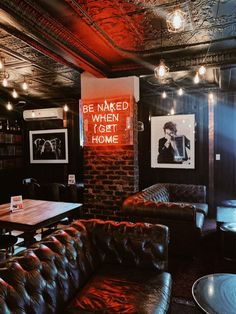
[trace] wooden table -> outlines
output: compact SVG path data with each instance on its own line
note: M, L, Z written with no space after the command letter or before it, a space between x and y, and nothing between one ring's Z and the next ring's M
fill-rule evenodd
M214 314L216 313L223 314L223 313L232 314L236 313L236 275L234 274L218 273L220 274L215 274L207 275L198 279L193 285L192 289L192 293L194 298L196 302L205 313Z
M57 202L41 200L24 199L23 202L23 209L13 212L9 212L10 204L4 204L0 205L0 228L5 229L24 231L26 234L25 241L28 242L33 235L38 229L46 227L54 223L58 222L62 219L66 217L72 217L78 215L83 204L77 203Z

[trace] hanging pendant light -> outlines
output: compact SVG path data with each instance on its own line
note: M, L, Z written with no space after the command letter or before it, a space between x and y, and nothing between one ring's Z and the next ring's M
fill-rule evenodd
M28 86L29 87L27 82L26 81L25 77L24 76L24 80L22 84L22 88L24 91L28 90Z
M69 110L69 108L67 104L66 103L63 107L63 110L66 112L70 111Z
M9 73L8 75L5 71L4 74L2 84L4 87L7 87L8 85Z
M155 77L159 79L164 79L168 72L169 72L169 68L165 65L165 63L164 59L161 59L159 64L156 68L155 66L154 73Z
M12 92L12 97L15 98L19 97L18 96L18 94L16 90L14 88Z
M12 104L8 101L7 105L6 106L7 110L11 111L13 108Z
M162 96L163 99L167 98L167 95L165 91L163 91Z
M206 74L206 68L203 64L202 67L201 65L198 71L199 75L203 76L204 75Z
M178 93L179 96L182 96L183 94L183 89L181 88L179 88Z
M196 72L195 77L194 75L193 81L195 84L199 84L200 80L200 78L198 72Z
M167 24L167 28L169 32L173 32L175 33L183 31L185 27L186 21L186 13L179 9L177 9L167 15L167 19L166 20Z

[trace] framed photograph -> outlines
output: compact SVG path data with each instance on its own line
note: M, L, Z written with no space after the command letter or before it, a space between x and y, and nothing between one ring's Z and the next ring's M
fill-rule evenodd
M68 163L68 134L67 129L51 129L49 130L40 130L30 131L29 134L30 159L30 163Z
M151 168L172 168L195 169L195 114L188 114L186 115L177 115L159 116L151 117Z

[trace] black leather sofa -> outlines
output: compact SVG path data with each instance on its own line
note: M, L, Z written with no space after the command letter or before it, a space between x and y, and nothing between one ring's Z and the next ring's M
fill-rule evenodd
M57 231L43 240L35 244L20 255L10 259L8 263L0 268L0 314L12 313L23 314L44 314L61 313L65 314L82 313L155 313L162 314L168 311L171 293L171 275L166 271L168 260L168 230L167 226L139 223L135 224L124 222L94 220L80 220L76 221L66 228Z
M36 199L40 199L53 201L74 202L78 202L82 203L83 201L83 187L79 184L75 184L71 185L59 183L58 182L46 183L40 183L35 180L29 183L23 184L22 191L23 197L25 198Z
M128 197L123 203L122 208L117 214L127 221L140 222L146 222L163 224L168 226L170 231L170 253L184 255L195 255L198 248L202 233L205 218L208 212L208 205L206 202L206 187L202 185L178 184L172 183L158 183Z

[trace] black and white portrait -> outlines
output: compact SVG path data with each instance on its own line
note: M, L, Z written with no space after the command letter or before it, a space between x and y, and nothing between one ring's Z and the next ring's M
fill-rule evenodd
M68 163L68 146L67 129L53 129L51 130L43 130L31 131L29 132L30 150L30 163Z
M188 115L175 115L161 116L151 117L151 167L156 168L176 168L195 169L195 117L192 113Z

